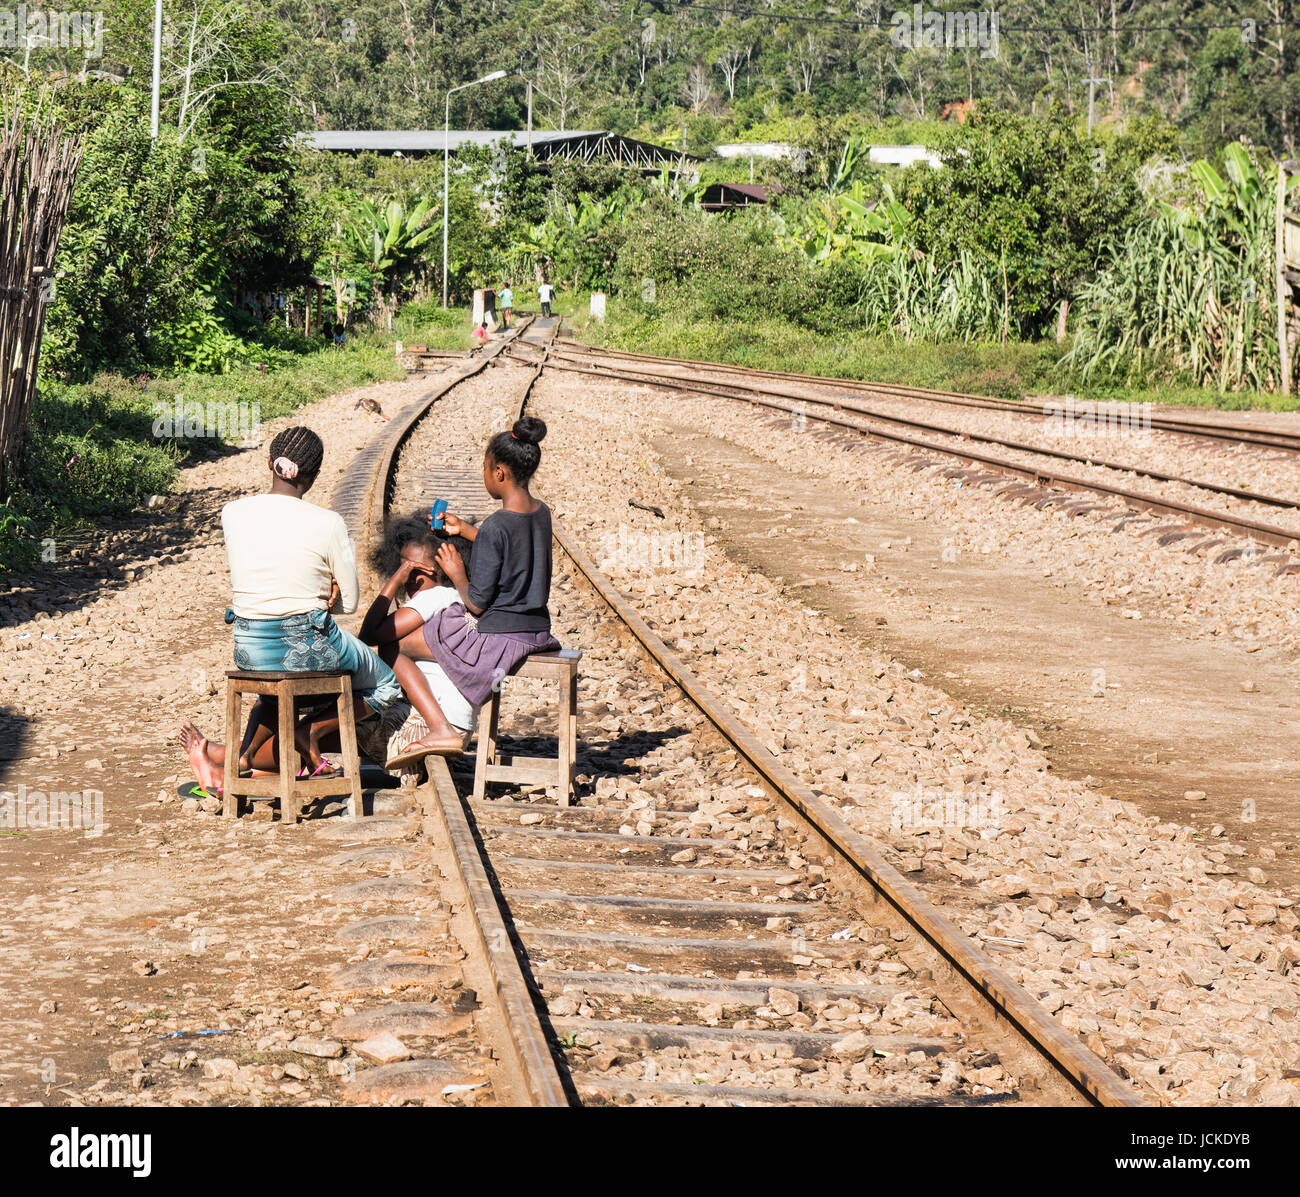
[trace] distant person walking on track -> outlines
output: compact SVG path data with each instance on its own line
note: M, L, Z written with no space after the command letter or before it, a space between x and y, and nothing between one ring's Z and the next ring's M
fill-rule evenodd
M441 545L436 562L461 599L440 611L424 624L423 633L428 656L437 661L455 688L471 704L478 707L528 655L560 649L550 630L549 595L552 575L551 516L549 508L531 495L527 487L541 460L540 443L547 429L540 419L523 416L509 432L500 432L491 439L484 458L484 486L503 506L476 527L447 512L443 527L449 537L463 537L473 544L469 572L452 544ZM389 769L401 769L432 753L451 750L431 739L418 741L388 763Z
M551 317L551 305L555 292L553 286L547 281L543 281L539 287L539 296L543 317Z
M353 551L342 516L304 500L319 474L324 456L323 442L313 430L299 426L283 430L271 443L268 459L272 480L269 493L237 499L224 507L221 516L234 597L224 619L233 626L234 663L239 670L301 672L341 670L351 674L358 721L384 710L402 694L392 669L356 637L338 627L329 614L336 601L342 614L357 610L359 586ZM212 793L221 791L225 751L221 744L211 744L192 723L185 722L179 737L200 785ZM268 715L273 702L264 699L241 754L240 768L277 769L276 717ZM316 747L310 728L303 725L295 736L311 777L333 772Z
M500 300L502 319L502 327L507 330L511 323L513 304L513 293L508 283L504 283L500 292Z

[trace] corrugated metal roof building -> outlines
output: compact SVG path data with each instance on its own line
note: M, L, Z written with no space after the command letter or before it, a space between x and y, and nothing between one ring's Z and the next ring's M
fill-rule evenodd
M443 130L358 130L354 131L317 131L302 135L314 148L325 151L349 153L367 152L411 156L444 152L444 144L453 156L462 145L489 145L505 140L514 148L528 150L542 161L565 158L587 161L607 161L617 166L641 170L658 170L660 166L680 167L685 161L699 161L694 155L602 131L534 131L452 130L444 137Z

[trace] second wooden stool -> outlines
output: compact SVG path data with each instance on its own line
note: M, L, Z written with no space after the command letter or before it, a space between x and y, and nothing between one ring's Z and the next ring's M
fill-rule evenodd
M498 722L502 685L494 690L480 712L477 733L478 742L473 793L474 800L483 799L487 782L505 781L520 784L539 784L557 787L557 801L562 807L570 804L575 770L577 735L577 690L578 668L582 655L580 650L563 650L554 654L535 654L528 657L508 676L550 679L559 682L559 714L557 724L558 753L556 758L519 756L503 757L498 752Z

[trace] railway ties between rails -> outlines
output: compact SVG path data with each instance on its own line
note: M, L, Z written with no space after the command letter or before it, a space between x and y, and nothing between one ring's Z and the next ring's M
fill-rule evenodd
M672 362L677 374L647 368L639 355L576 348L576 343L568 342L547 356L544 368L686 394L734 400L776 413L795 430L897 446L900 464L917 470L940 464L934 455L959 461L949 475L971 485L996 488L1001 497L1027 504L1063 506L1072 515L1097 513L1117 517L1116 531L1132 520L1170 515L1180 522L1151 529L1163 544L1186 540L1196 552L1218 547L1217 562L1242 557L1262 565L1273 565L1278 575L1300 571L1300 558L1291 556L1300 542L1300 516L1291 527L1257 517L1248 505L1292 511L1300 508L1300 500L1175 475L1138 464L1111 462L1098 457L982 434L854 405L848 401L800 393L754 381L708 379L713 364L652 358L656 364ZM1145 477L1173 487L1164 495L1131 489L1126 476ZM1223 430L1215 436L1232 438L1239 444L1257 444L1249 430ZM1177 496L1202 492L1225 504L1218 510ZM1200 529L1244 538L1244 545L1232 545L1195 533ZM1059 461L1081 464L1091 471L1090 477L1062 471ZM1002 449L997 455L970 447L971 440ZM1251 544L1291 551L1262 556ZM509 360L541 364L541 360L507 352ZM724 374L752 373L731 367L715 367ZM917 398L930 399L934 394L911 387ZM807 378L803 381L820 385L831 380ZM1248 509L1242 513L1227 509L1231 504Z
M640 363L663 369L687 369L695 372L739 376L749 383L759 380L771 383L790 383L871 399L900 399L1042 419L1045 410L1025 401L1000 400L992 397L901 385L777 371L608 349L561 337L556 339L559 354L575 354L588 359L635 364ZM1213 442L1273 449L1283 453L1300 453L1300 434L1230 423L1226 420L1189 419L1163 413L1148 416L1150 429Z
M582 712L579 771L594 779L575 807L539 800L467 802L437 757L424 793L451 846L509 1039L500 1052L516 1073L513 1091L538 1104L622 1102L742 1104L1140 1104L1133 1088L1059 1025L983 951L951 924L825 802L764 747L652 631L566 534L557 518L556 634L584 650L583 687L605 694L599 728ZM420 424L462 382L457 378L402 415L367 462L369 504L353 507L349 523L360 546L378 532L385 513L419 497L425 484L401 454L419 461ZM521 411L550 351L554 325L518 337L539 355L492 417L498 424Z

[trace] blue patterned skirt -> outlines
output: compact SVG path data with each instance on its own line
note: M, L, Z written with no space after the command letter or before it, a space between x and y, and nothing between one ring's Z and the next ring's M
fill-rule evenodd
M277 619L254 620L238 617L228 608L225 621L233 625L234 663L241 670L260 671L307 672L340 670L352 675L353 695L363 699L372 711L379 711L401 696L401 689L391 668L380 659L374 650L338 626L326 610L318 610Z

